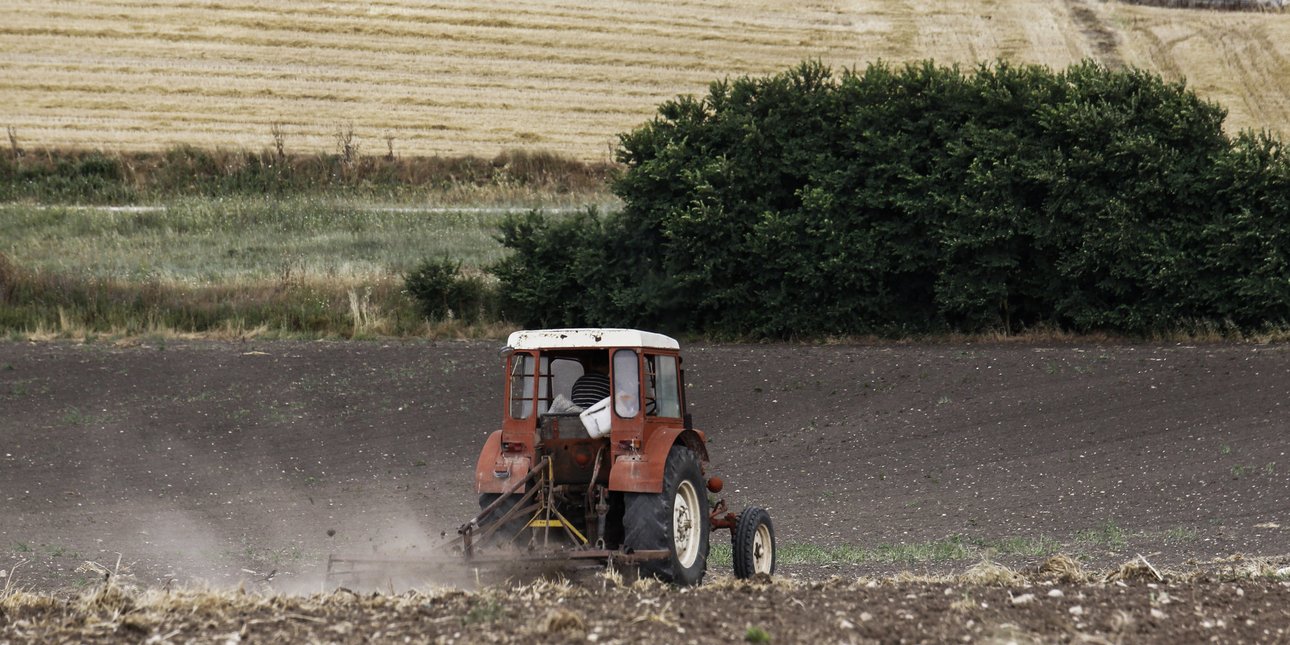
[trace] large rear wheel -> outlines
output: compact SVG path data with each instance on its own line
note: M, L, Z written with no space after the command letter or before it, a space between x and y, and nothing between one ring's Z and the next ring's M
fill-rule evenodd
M704 576L709 548L709 520L699 458L691 448L676 444L670 450L665 467L662 493L629 493L625 495L624 529L625 533L624 546L633 550L668 550L669 558L649 561L641 565L641 572L675 584L685 586L699 584Z

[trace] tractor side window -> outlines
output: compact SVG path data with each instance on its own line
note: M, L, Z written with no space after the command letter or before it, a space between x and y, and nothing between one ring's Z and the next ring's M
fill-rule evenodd
M533 411L535 378L533 356L526 353L517 353L512 356L512 364L510 386L511 397L510 406L510 415L516 419L526 419L530 417Z
M627 418L635 417L640 409L639 395L640 391L639 372L639 361L635 350L616 350L613 359L613 375L615 410L620 417Z
M681 413L679 396L676 358L671 356L647 356L649 382L647 386L647 394L646 405L647 415L674 418L681 418Z
M551 359L544 354L538 358L539 372L537 384L538 393L538 397L537 401L539 414L546 413L550 408L553 397L551 390L553 377L551 369Z

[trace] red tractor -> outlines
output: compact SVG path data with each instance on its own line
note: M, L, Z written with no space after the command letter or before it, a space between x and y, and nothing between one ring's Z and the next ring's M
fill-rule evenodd
M724 500L710 501L722 488L722 479L707 474L709 457L704 433L694 427L686 408L685 381L678 341L658 333L621 329L558 329L514 332L503 352L505 364L503 426L489 436L479 456L475 477L482 512L458 531L465 558L489 558L489 545L515 544L528 559L631 563L639 566L640 572L679 585L697 585L706 573L710 532L716 529L731 529L734 574L740 578L775 572L774 528L766 510L751 506L737 515L727 512Z

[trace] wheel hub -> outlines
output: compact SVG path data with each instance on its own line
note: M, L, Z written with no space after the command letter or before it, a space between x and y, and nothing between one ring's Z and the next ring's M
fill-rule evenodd
M753 540L753 573L761 573L770 574L773 561L772 545L770 531L764 523L757 527Z
M688 568L694 564L698 557L702 532L698 517L699 507L697 491L689 480L680 482L673 503L673 539L676 556L681 565Z

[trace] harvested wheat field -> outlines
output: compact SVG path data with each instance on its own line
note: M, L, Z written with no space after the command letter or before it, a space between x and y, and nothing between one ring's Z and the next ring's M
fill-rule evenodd
M508 148L542 148L589 160L606 160L617 135L648 119L659 102L682 93L701 93L714 78L777 71L811 57L839 67L925 59L969 65L1000 59L1061 67L1090 56L1111 65L1134 65L1191 81L1200 92L1231 109L1230 128L1284 128L1290 117L1290 14L1195 11L1075 0L798 2L792 3L710 1L581 3L553 0L427 3L405 0L368 3L95 1L68 3L3 0L0 41L0 122L12 128L18 146L155 149L183 143L204 147L261 149L271 145L273 124L278 123L287 149L298 151L335 150L338 131L352 129L362 153L491 155Z
M365 586L328 584L321 575L328 555L422 557L478 509L471 478L482 439L500 423L498 344L487 342L212 342L155 338L125 343L0 343L0 641L261 641L566 642L870 642L1284 642L1290 635L1289 437L1290 349L1285 345L1067 342L804 345L686 344L690 408L707 437L731 505L764 504L775 520L779 565L773 584L732 582L728 535L714 534L708 581L693 590L677 590L592 572L562 583L504 571L446 578L437 574Z

